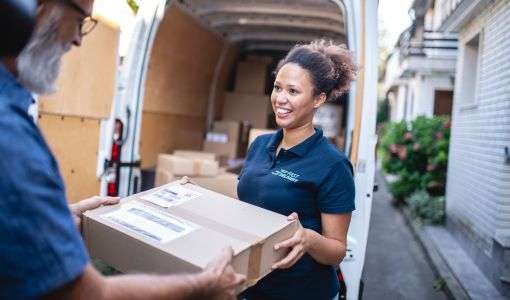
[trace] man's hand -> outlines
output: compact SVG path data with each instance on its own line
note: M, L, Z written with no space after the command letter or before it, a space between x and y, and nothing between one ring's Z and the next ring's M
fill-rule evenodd
M113 205L118 203L120 199L119 197L105 197L95 196L90 198L89 198L70 205L70 209L73 215L74 220L77 227L81 232L81 219L84 212L97 208L103 205Z
M223 250L222 254L208 265L202 275L208 283L201 293L204 297L204 299L219 299L235 300L238 292L246 280L246 276L235 273L231 265L233 255L233 251L230 247Z

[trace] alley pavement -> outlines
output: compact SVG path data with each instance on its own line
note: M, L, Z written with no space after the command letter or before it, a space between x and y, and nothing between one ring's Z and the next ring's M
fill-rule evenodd
M364 271L364 289L363 296L364 300L406 299L419 300L431 299L435 300L448 299L444 293L435 289L436 285L441 285L441 281L434 273L420 245L413 235L399 211L392 206L391 197L380 173L376 173L376 182L379 186L379 191L374 194L372 211Z

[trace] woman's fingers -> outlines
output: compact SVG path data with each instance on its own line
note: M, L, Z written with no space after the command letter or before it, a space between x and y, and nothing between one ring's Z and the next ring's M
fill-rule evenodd
M273 264L272 268L275 269L279 268L283 269L288 268L295 264L299 258L303 255L302 247L300 246L295 246L289 253L286 257L279 261L274 264Z
M190 182L190 178L187 176L183 176L180 180L179 184L180 183L182 185L184 185Z
M299 218L299 217L297 213L293 212L292 214L288 216L288 221L292 221L300 219Z
M283 248L287 248L295 246L297 244L299 244L300 240L295 236L294 236L289 239L279 243L274 246L274 249L277 250Z
M187 176L183 176L179 181L180 184L183 185L190 183L191 184L197 185L191 178Z

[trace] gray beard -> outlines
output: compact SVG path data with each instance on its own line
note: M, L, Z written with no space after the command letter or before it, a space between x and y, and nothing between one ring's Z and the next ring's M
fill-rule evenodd
M56 92L56 81L58 77L60 69L62 56L69 50L69 46L64 46L58 39L59 24L61 16L61 12L55 9L40 26L34 33L29 42L17 58L18 80L25 88L36 94L43 95L48 95Z

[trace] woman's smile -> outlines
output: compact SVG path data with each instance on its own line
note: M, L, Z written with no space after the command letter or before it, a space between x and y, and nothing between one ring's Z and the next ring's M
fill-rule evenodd
M289 117L292 112L293 111L287 108L280 107L276 107L276 114L277 118L281 119L285 119Z

